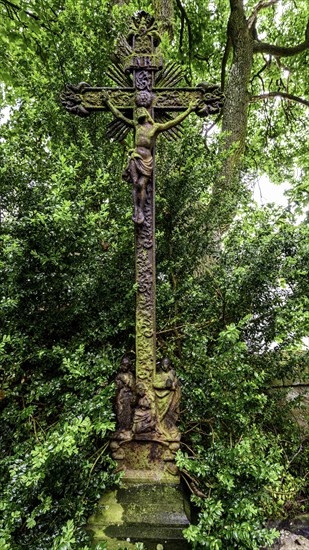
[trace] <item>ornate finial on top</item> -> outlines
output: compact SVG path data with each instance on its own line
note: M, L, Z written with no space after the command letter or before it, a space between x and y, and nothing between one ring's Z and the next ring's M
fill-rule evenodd
M140 11L133 15L126 41L119 43L118 55L126 55L124 66L125 72L132 72L138 69L142 69L150 71L157 71L162 68L163 63L161 55L155 51L161 42L161 38L159 33L157 24L153 16L144 11Z
M135 13L132 17L132 21L129 29L128 38L128 42L133 48L136 53L147 53L144 48L148 48L148 53L151 53L151 40L153 47L157 47L161 43L161 38L158 30L158 26L153 16L143 10L142 10ZM147 37L148 40L143 40L143 37ZM139 50L140 46L143 49Z

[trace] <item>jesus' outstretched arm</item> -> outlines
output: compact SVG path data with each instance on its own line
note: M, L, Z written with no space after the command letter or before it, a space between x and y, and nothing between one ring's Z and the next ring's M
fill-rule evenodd
M131 127L135 127L134 121L125 117L109 100L108 95L105 95L103 99L105 104L115 117L122 120L125 123Z
M164 123L157 124L156 126L156 130L155 134L157 135L171 128L172 128L182 122L190 113L196 109L198 102L193 101L195 102L191 102L187 110L182 113L176 117Z

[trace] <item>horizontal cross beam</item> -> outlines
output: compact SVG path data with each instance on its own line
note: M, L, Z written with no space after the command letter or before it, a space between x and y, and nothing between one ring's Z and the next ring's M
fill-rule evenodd
M134 109L135 105L136 89L132 87L93 87L85 83L82 83L76 86L67 85L66 89L61 95L61 101L67 110L80 116L88 116L91 112L104 111L109 111L105 99L107 93L111 103L120 111L125 111ZM152 106L155 111L173 111L180 112L186 110L191 101L199 101L199 107L196 113L201 116L206 116L218 111L222 107L223 96L218 86L210 85L202 83L195 88L185 87L178 88L158 87L152 88Z

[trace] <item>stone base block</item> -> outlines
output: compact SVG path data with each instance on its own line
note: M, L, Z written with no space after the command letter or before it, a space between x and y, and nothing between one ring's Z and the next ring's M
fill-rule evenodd
M189 505L180 485L163 484L127 483L115 490L105 493L100 500L98 510L89 520L88 527L94 534L94 546L99 543L105 541L108 550L114 550L122 548L132 549L136 542L142 542L147 550L179 550L190 549L181 532L189 525L190 510Z
M146 441L145 440L135 441L113 441L112 445L118 445L118 450L112 454L117 461L119 469L124 472L124 481L138 482L143 483L159 483L176 484L180 481L178 468L174 462L175 453L179 446L179 442L159 441L154 440Z

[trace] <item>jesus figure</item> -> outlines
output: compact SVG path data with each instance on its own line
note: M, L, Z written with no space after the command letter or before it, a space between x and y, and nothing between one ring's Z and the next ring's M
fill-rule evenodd
M114 115L117 118L121 120L126 124L134 129L134 148L130 153L129 163L123 175L124 179L133 184L133 196L134 208L133 221L140 226L144 221L144 211L147 185L151 177L153 170L153 150L157 136L161 133L181 123L198 106L199 100L195 100L190 103L188 109L174 118L164 123L156 123L153 119L145 106L150 107L152 100L150 92L143 91L138 93L136 99L137 108L134 111L134 119L129 119L122 114L109 100L108 95L104 97L105 104Z

